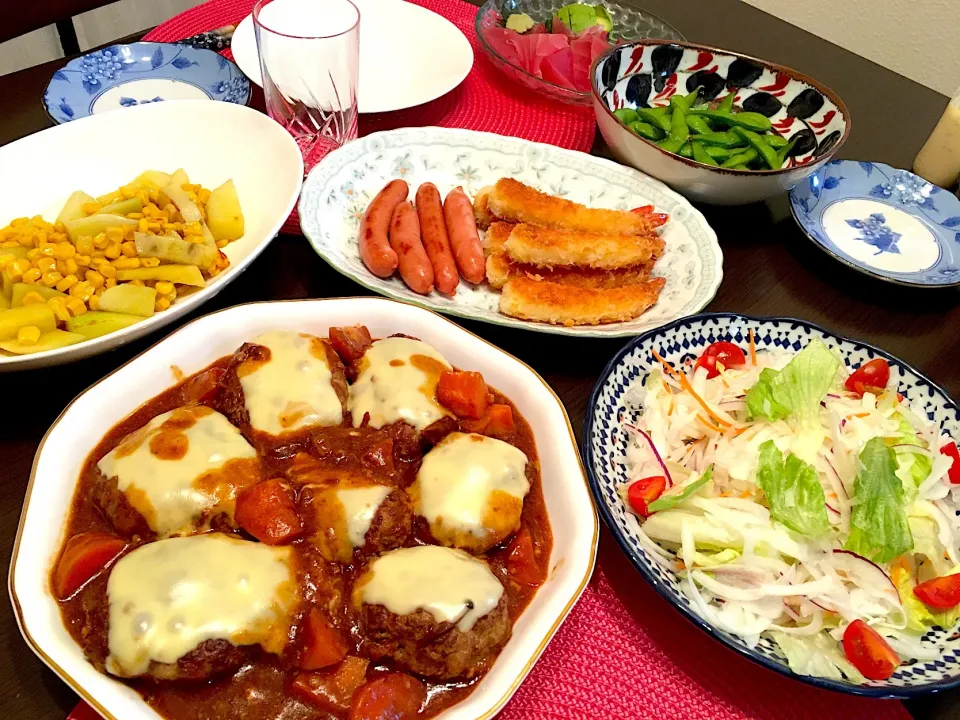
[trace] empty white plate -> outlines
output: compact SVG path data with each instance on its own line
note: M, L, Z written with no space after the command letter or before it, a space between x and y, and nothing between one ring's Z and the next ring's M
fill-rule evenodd
M437 98L456 88L466 77L472 68L474 57L470 43L461 31L447 19L420 6L400 0L354 0L361 13L359 85L359 113L374 113L398 110L419 105ZM252 16L248 16L237 27L231 43L235 62L251 81L263 87Z

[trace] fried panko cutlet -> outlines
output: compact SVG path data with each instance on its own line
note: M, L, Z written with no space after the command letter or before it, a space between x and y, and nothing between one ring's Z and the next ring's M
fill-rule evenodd
M487 228L485 236L482 243L485 256L489 257L490 255L504 252L504 244L511 233L515 225L510 223L495 221Z
M496 219L490 212L488 204L488 198L493 186L486 186L478 191L473 202L475 218L479 229L487 229Z
M530 278L524 275L512 278L504 285L500 300L500 311L506 315L522 319L568 326L579 325L592 325L624 321L637 317L655 304L666 281L662 278L654 278L646 282L614 288L586 288Z
M610 234L639 235L651 235L659 224L655 218L648 214L604 209L592 209L571 201L545 194L512 178L500 178L489 192L481 191L484 216L491 214L502 220L518 223L528 223L549 227Z
M550 269L514 262L503 252L496 252L488 256L486 263L487 282L495 289L500 289L513 277L526 276L534 279L587 288L612 288L640 283L649 280L654 262L650 261L622 268L610 269L597 269L573 267L557 267Z
M587 232L579 230L548 228L522 223L515 226L504 244L504 248L512 261L544 267L567 266L577 266L600 269L607 269L630 266L657 259L664 251L664 241L656 234L644 235L615 234L608 232Z

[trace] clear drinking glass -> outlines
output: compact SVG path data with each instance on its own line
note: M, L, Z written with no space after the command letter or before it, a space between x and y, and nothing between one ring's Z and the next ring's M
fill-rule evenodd
M356 138L358 113L357 96L359 61L359 9L349 0L259 0L254 7L253 16L268 114L291 133L301 150L307 172L329 152Z

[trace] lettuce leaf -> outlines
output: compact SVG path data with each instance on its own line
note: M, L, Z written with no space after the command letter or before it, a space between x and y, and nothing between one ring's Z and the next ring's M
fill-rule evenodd
M930 457L912 452L906 451L897 451L898 470L897 474L906 487L908 498L916 494L910 491L914 491L929 475L932 470L933 461ZM921 441L912 425L898 414L893 417L899 420L898 434L895 438L895 444L926 447L925 443Z
M907 630L919 635L926 633L931 627L938 626L948 630L952 628L960 618L960 606L940 612L934 612L914 595L913 591L917 584L911 572L902 564L897 564L892 568L891 578L896 587L907 617ZM946 574L954 574L960 570L959 565Z
M761 444L757 473L757 482L765 494L773 518L792 530L807 537L817 537L828 531L830 527L826 509L824 493L815 468L790 453L785 460L772 439Z
M840 643L825 632L820 632L813 636L797 636L771 630L770 634L786 657L790 669L797 674L841 680L844 676L851 681L857 683L866 682L864 678L847 659L840 647Z
M914 542L913 551L915 555L922 556L934 574L938 576L950 574L951 563L945 556L945 550L939 538L939 527L936 521L927 515L916 514L919 510L915 504L908 518L908 523Z
M897 464L896 454L879 436L867 442L860 455L860 467L855 480L850 532L844 548L878 563L888 562L913 549L914 543L904 506L904 488L896 474Z
M747 393L747 407L750 418L772 421L789 418L793 421L795 434L792 444L792 450L800 459L812 461L823 442L825 434L820 419L820 402L834 383L841 361L821 340L815 338L780 371L767 368L762 371L759 380Z
M648 505L648 513L654 513L672 509L676 507L681 503L692 495L709 481L712 476L713 470L713 465L710 465L700 478L687 484L678 492L670 494L663 494L659 498Z

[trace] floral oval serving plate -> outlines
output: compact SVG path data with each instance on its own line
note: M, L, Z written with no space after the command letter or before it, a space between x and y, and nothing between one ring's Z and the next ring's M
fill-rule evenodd
M833 160L790 192L791 208L796 222L812 241L845 264L869 275L902 285L929 287L960 286L960 199L910 172L879 163Z
M681 588L678 576L654 562L639 539L637 518L626 509L617 488L629 479L625 465L616 459L624 457L630 437L624 425L637 419L639 411L631 399L630 387L643 382L651 370L659 367L653 351L675 366L694 360L711 342L730 341L745 347L750 329L754 331L757 350L799 351L813 339L820 339L841 356L848 366L857 366L877 357L889 361L891 381L917 412L943 425L955 437L960 431L960 410L943 389L908 364L867 343L838 336L806 321L786 318L756 318L728 313L710 313L680 320L637 337L616 354L599 377L588 404L582 443L583 454L593 495L601 515L625 554L653 588L693 623L736 652L772 670L819 687L873 697L910 697L948 689L960 684L960 627L929 629L921 643L946 643L946 649L939 658L925 661L904 658L904 663L885 681L854 682L793 674L777 644L763 636L755 647L748 647L742 639L705 621Z
M44 93L43 102L48 113L55 122L61 123L120 108L171 100L194 99L209 99L247 105L250 97L250 82L234 63L212 51L178 44L139 42L112 46L74 59L54 74Z
M330 153L306 178L299 206L301 226L317 253L338 271L375 292L452 315L503 325L556 334L603 337L629 336L699 311L714 297L722 277L722 256L715 234L701 213L663 184L632 169L585 154L516 138L465 130L428 127L401 129L373 134ZM409 184L411 198L421 182L433 182L443 195L459 184L472 199L477 191L503 177L511 177L555 195L591 206L624 209L650 204L672 216L661 232L667 247L652 273L667 279L656 306L632 321L593 326L566 327L515 319L498 313L500 293L483 284L473 286L463 281L452 298L434 291L422 296L409 289L398 276L384 279L374 276L361 262L358 246L359 222L370 201L390 181L401 177Z

